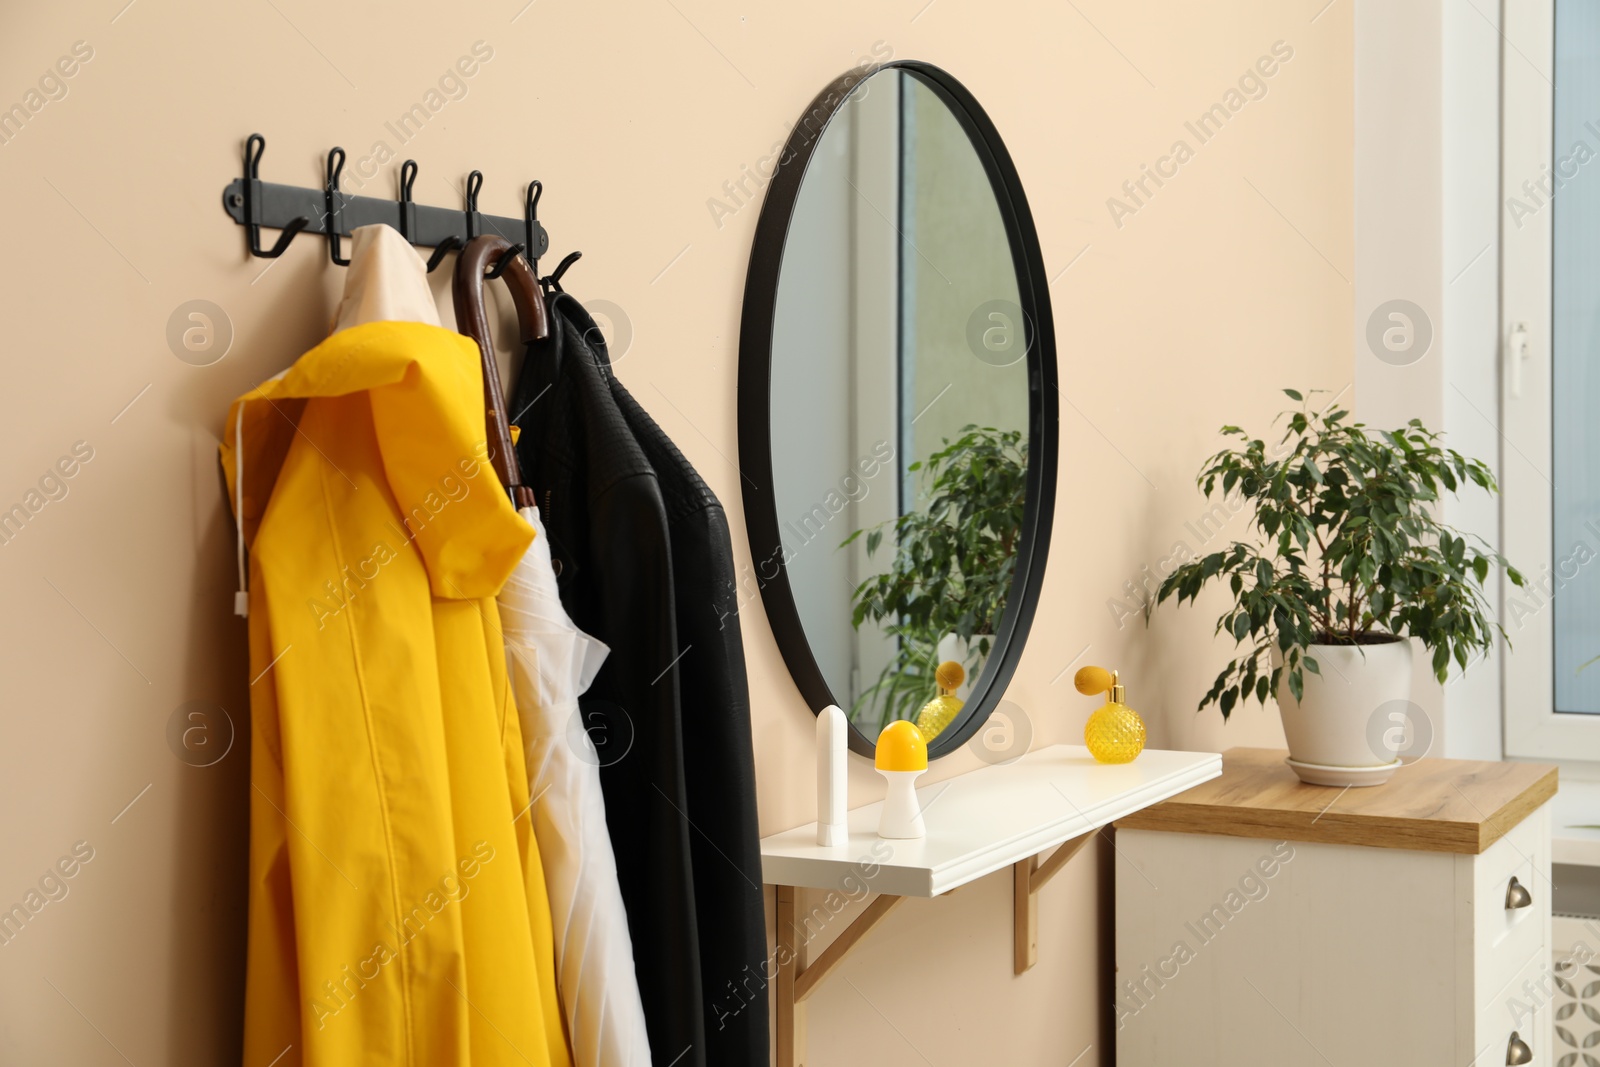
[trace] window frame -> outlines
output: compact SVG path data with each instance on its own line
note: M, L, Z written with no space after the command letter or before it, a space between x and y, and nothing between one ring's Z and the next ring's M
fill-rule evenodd
M1553 540L1553 381L1552 352L1554 217L1548 198L1530 215L1512 210L1514 201L1531 202L1523 184L1544 174L1554 162L1554 0L1507 0L1504 12L1505 59L1503 64L1501 262L1502 335L1500 392L1503 441L1500 479L1502 492L1502 551L1522 570L1530 585L1520 589L1506 581L1503 586L1504 623L1510 642L1504 669L1504 748L1507 756L1600 762L1600 715L1558 712L1555 708L1555 647L1553 598L1559 587Z

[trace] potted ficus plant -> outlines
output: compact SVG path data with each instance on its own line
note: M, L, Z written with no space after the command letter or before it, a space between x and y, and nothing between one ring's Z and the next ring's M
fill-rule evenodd
M841 548L865 535L868 557L875 557L887 534L895 552L888 569L863 581L853 592L853 627L872 621L897 639L896 652L876 681L862 693L851 713L856 722L873 721L880 726L896 718L914 718L919 708L938 692L933 676L941 659L955 659L964 665L968 685L978 678L991 647L1014 575L1018 537L1025 509L1027 446L1021 431L966 425L956 439L943 439L941 448L906 469L919 475L921 490L916 505L894 519L848 535Z
M1391 775L1399 760L1369 725L1384 704L1410 698L1413 638L1431 653L1431 670L1443 683L1453 661L1463 669L1476 653L1488 654L1496 635L1505 636L1484 594L1492 570L1503 567L1512 584L1523 585L1523 576L1482 540L1439 521L1436 510L1442 492L1456 493L1470 483L1492 494L1498 487L1488 466L1440 445L1440 436L1414 419L1401 429L1370 433L1340 408L1313 410L1299 390L1283 390L1302 407L1279 414L1286 430L1276 447L1231 425L1220 432L1240 442L1205 461L1196 481L1206 496L1239 494L1252 509L1255 538L1182 564L1162 581L1155 602L1196 600L1208 584L1225 583L1233 597L1216 624L1246 649L1220 672L1198 708L1216 703L1225 720L1241 701L1277 696L1292 765L1302 779L1320 784L1379 784Z

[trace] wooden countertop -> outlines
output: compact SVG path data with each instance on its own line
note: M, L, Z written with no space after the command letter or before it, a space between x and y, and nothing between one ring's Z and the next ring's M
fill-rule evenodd
M1479 854L1557 793L1557 767L1535 763L1424 759L1402 767L1386 785L1341 789L1303 784L1286 764L1284 750L1236 748L1223 753L1223 775L1114 822L1118 828L1154 830L1470 854Z

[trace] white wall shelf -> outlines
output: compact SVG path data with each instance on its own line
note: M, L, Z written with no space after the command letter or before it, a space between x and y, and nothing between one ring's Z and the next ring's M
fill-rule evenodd
M874 846L892 848L893 857L878 862L879 871L869 881L874 892L932 898L1221 775L1219 754L1148 750L1129 765L1098 765L1083 746L1058 745L1033 751L1008 765L986 767L918 789L928 833L921 840L884 842L876 835L882 803L872 803L849 811L849 840L834 846L818 846L815 822L773 835L761 841L763 876L768 884L835 890L847 876L861 877L859 863L874 860Z
M1218 776L1223 772L1219 754L1148 750L1129 765L1099 765L1083 746L1057 745L1031 752L1010 764L985 767L918 789L927 830L925 839L885 841L876 835L882 802L857 807L849 813L847 840L834 846L818 846L815 822L767 837L761 841L764 881L777 887L777 1038L779 1067L802 1067L806 1063L804 1001L863 936L907 897L936 897L1009 866L1014 872L1015 973L1022 974L1037 958L1037 892L1099 828ZM857 892L862 884L881 895L821 953L811 954L808 943L819 932L810 930L799 904L799 889Z

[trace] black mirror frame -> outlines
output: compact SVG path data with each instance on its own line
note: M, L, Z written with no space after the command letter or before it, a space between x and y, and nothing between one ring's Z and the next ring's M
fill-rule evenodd
M994 125L969 91L946 71L925 62L904 60L852 69L828 85L807 108L788 139L767 188L758 218L746 280L739 344L738 429L743 504L756 578L772 629L788 669L814 714L837 702L816 661L796 607L788 576L773 485L770 403L773 324L784 248L802 180L825 127L864 80L885 69L906 70L937 93L964 127L989 176L1010 243L1028 342L1029 454L1024 515L1012 588L984 671L959 716L929 746L930 759L949 754L970 741L998 706L1022 653L1037 606L1052 527L1058 466L1059 417L1057 368L1048 281L1032 216L1017 171ZM875 742L851 724L850 750L871 758Z

